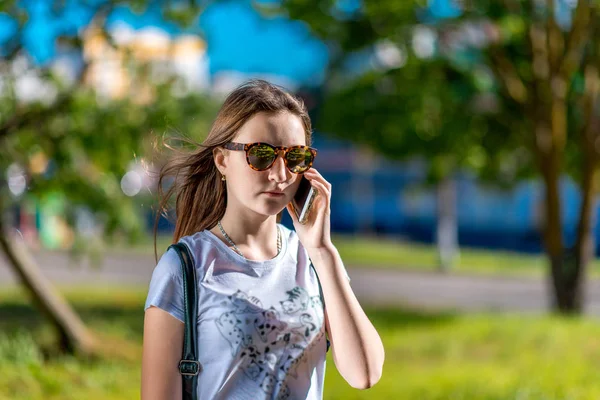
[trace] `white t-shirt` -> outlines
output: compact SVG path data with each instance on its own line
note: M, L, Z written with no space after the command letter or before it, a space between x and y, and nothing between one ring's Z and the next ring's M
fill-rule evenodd
M282 249L275 258L265 261L247 260L231 249L210 231L206 230L180 238L190 248L197 273L198 301L198 358L202 366L198 379L198 399L258 400L263 399L322 399L326 356L326 342L323 305L320 297L319 286L315 270L311 268L308 255L295 232L278 223L282 233ZM184 322L183 297L183 285L179 258L172 248L162 255L152 274L144 310L153 305L168 312L180 321Z

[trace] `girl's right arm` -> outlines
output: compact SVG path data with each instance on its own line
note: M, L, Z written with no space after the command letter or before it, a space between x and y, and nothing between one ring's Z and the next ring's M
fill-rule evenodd
M160 308L151 305L145 312L143 338L142 370L141 383L141 400L177 400L182 398L182 378L179 372L178 365L182 355L184 331L184 323Z

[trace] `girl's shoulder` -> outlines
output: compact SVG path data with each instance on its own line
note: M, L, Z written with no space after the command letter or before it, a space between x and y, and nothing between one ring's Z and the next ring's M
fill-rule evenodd
M184 236L179 239L178 243L182 243L186 245L189 249L194 262L197 268L202 264L201 260L204 258L203 255L206 255L209 251L210 248L214 246L214 242L212 241L210 236L212 235L209 231L205 230L188 235Z
M159 259L154 272L156 273L169 275L180 280L181 276L181 260L175 249L170 244L164 251ZM201 258L200 257L205 251L203 248L210 245L207 241L203 232L197 232L193 234L181 237L177 243L182 243L187 246L193 259L193 263L197 269L202 264L197 261Z

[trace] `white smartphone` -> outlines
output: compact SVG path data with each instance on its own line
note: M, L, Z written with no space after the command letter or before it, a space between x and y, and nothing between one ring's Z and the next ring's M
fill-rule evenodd
M317 190L313 188L309 181L303 175L297 191L292 201L292 204L297 218L300 224L304 224L306 221L312 208L314 200L318 194Z

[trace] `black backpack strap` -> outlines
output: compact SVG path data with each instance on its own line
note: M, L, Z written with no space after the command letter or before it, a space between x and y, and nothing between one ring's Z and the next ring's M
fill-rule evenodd
M325 303L322 291L322 289L319 277L317 272L311 260L309 258L310 266L314 271L317 278L319 290L320 299L323 306L323 312L325 312ZM330 346L330 342L328 338L326 338L327 343L326 352L329 350Z
M183 400L197 400L197 385L198 375L201 371L202 367L198 360L197 353L197 316L198 294L196 288L196 272L188 246L181 242L168 246L174 249L180 258L183 281L185 326L184 331L184 339L182 355L179 365L179 371L182 376Z

